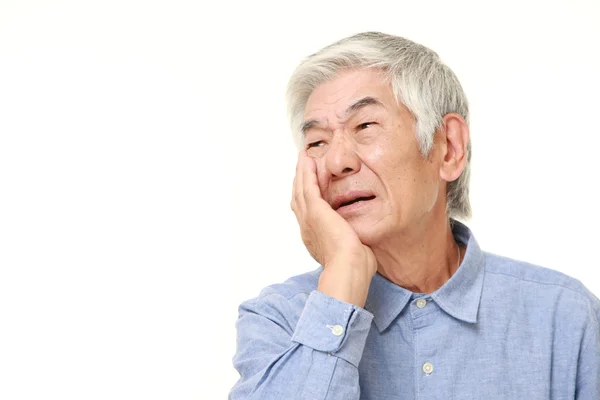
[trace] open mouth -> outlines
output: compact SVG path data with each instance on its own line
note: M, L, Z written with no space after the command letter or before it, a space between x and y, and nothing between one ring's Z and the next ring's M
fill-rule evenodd
M375 198L377 196L370 196L368 197L359 197L347 202L340 204L341 205L337 208L339 209L345 206L347 206L358 202L371 200Z

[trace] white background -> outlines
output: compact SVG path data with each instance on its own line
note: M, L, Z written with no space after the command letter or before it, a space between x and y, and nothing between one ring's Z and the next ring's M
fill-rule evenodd
M305 251L289 203L296 156L285 116L284 89L293 68L305 56L342 37L369 29L404 36L435 49L459 76L471 104L473 152L472 198L474 217L469 224L483 249L556 269L583 281L595 293L600 295L599 210L600 7L597 1L505 1L501 2L393 1L212 2L192 1L0 1L0 399L224 399L238 377L230 362L234 354L237 306L268 285L318 267Z

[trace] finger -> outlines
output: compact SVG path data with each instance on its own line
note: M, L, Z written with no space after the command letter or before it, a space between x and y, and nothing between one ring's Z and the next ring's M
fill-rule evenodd
M312 203L319 200L316 199L322 199L320 189L318 184L317 171L315 160L310 157L305 152L302 155L303 163L302 180L302 192L304 199L307 204Z
M296 168L296 175L294 179L293 199L296 209L295 211L297 214L302 212L305 208L305 203L303 193L302 175L303 171L303 153L305 153L304 150L299 152L298 157Z
M297 176L294 176L291 193L291 197L290 206L295 213L297 205L296 202L296 197L295 192L296 194L296 189L298 178Z
M342 219L336 212L332 212L331 205L322 197L318 179L316 161L307 155L306 151L302 154L303 172L301 182L303 187L302 196L305 203L306 211L306 216L311 219L320 220L318 228L322 229L327 226L337 226Z

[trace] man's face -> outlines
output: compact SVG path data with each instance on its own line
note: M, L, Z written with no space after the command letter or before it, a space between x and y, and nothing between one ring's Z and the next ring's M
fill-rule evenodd
M425 228L427 216L431 216L433 211L445 210L445 199L442 192L444 187L440 178L440 167L442 159L434 144L434 149L427 160L421 155L415 131L415 119L407 108L396 102L390 84L385 82L383 72L372 69L365 69L357 71L345 71L332 80L318 86L310 96L305 107L304 121L304 144L309 156L315 159L321 196L343 217L348 221L364 244L374 246L408 228ZM356 197L364 200L345 205Z

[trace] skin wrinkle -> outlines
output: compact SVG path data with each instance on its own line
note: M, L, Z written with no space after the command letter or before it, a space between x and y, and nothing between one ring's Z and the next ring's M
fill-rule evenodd
M369 106L381 107L386 108L383 104L373 97L367 96L357 101L349 106L344 113L343 118L337 117L341 120L342 124L347 123L348 119L355 113L362 111L362 108ZM311 129L326 129L326 126L330 124L327 118L324 122L316 119L312 119L303 123L301 129L304 136L306 136L307 132Z
M307 129L304 145L321 141L320 146L308 148L308 155L315 159L317 167L317 178L322 197L331 204L333 196L353 190L369 189L377 196L360 212L350 215L346 218L363 243L372 249L378 262L378 272L388 279L414 292L431 293L448 280L456 270L457 251L446 213L446 181L456 179L464 167L464 159L457 161L452 146L466 146L458 138L469 138L466 123L450 123L457 118L446 116L448 132L443 129L434 136L434 147L426 159L421 154L415 132L415 119L405 106L399 105L394 96L390 84L385 82L380 71L368 69L341 73L335 78L315 88L306 103L304 120L324 121L326 125ZM347 117L345 111L349 105L367 96L380 100L384 107L367 105ZM358 125L372 121L377 123L357 130ZM446 132L451 143L447 143Z

